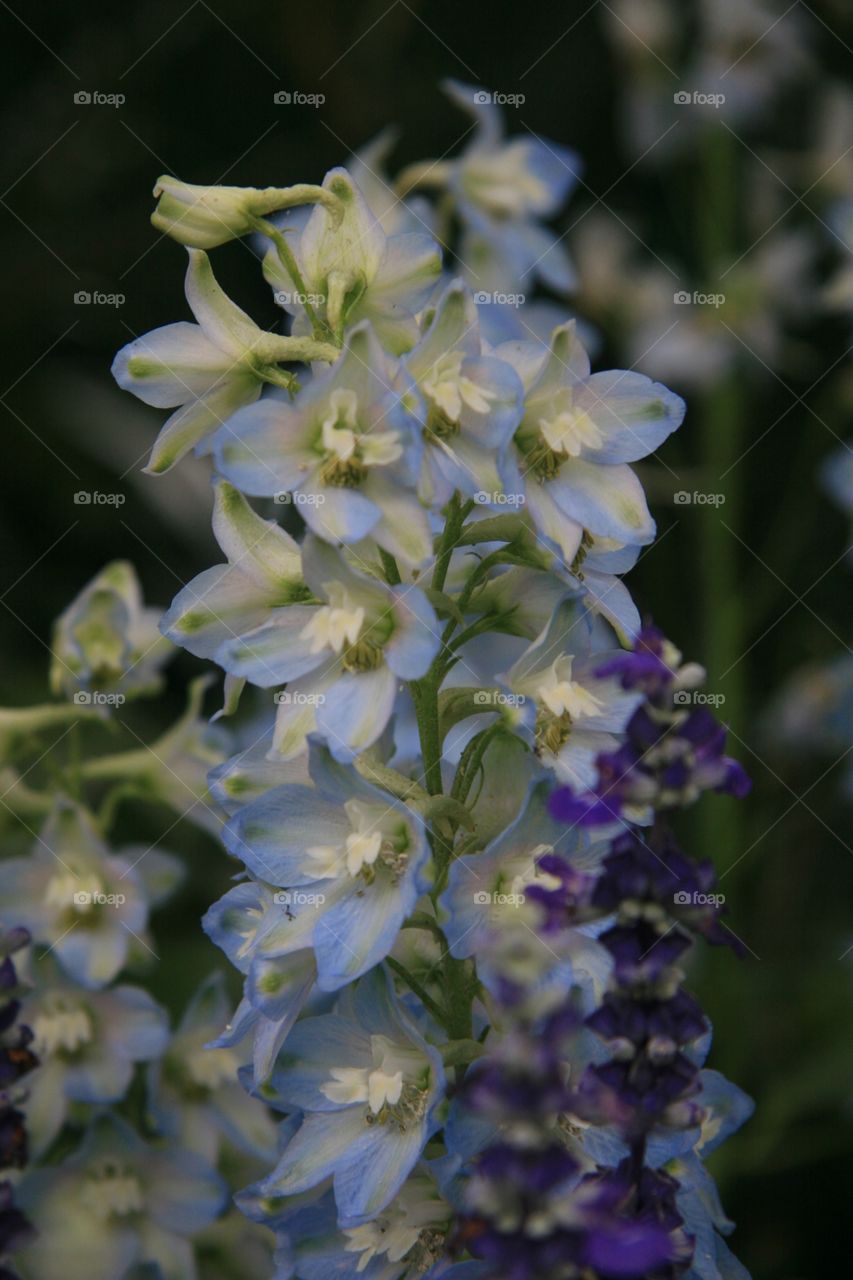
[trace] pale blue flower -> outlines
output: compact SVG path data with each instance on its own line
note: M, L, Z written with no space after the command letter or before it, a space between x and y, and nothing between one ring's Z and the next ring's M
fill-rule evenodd
M169 1036L167 1014L144 989L123 984L106 990L88 991L63 979L48 959L40 965L36 975L37 988L26 998L26 1017L34 1036L33 1046L41 1065L28 1077L26 1109L32 1156L42 1154L61 1131L72 1104L98 1105L116 1102L123 1098L132 1080L135 1063L154 1060L164 1052Z
M337 759L347 760L375 743L393 714L399 680L420 678L428 669L439 646L439 625L432 607L421 589L404 585L390 587L351 568L333 548L309 535L303 545L303 572L316 604L295 604L269 609L269 621L221 643L214 658L231 676L244 677L263 688L287 682L289 688L279 699L274 749L285 757L303 751L307 734L317 729Z
M4 920L25 926L31 933L34 943L47 947L67 975L89 991L111 983L137 947L149 948L146 935L149 906L166 897L179 879L180 866L172 856L156 849L110 853L86 811L69 801L58 800L30 855L0 861L0 898Z
M384 1212L367 1223L340 1230L332 1190L308 1203L301 1203L280 1215L280 1222L275 1224L278 1244L276 1280L347 1280L404 1280L408 1277L434 1278L456 1274L447 1258L437 1261L445 1250L453 1210L440 1195L426 1165L419 1165ZM237 1197L239 1205L254 1218L263 1202L251 1189Z
M600 679L595 672L613 655L608 651L592 649L572 603L560 605L545 628L502 679L520 701L520 721L543 764L553 770L559 780L581 792L592 788L597 778L596 757L618 747L621 735L643 695L623 690L617 678Z
M208 778L212 797L229 816L275 787L291 783L309 784L308 754L304 753L291 760L284 760L279 757L269 758L272 739L272 723L270 718L269 727L259 735L252 733L250 745L210 771Z
M263 624L273 609L310 599L310 592L303 581L300 548L284 529L254 512L244 497L228 483L219 480L214 488L213 532L228 562L215 565L195 577L177 595L162 619L161 628L165 635L198 657L213 659L222 644Z
M430 857L422 819L398 800L363 780L352 768L336 764L326 749L311 741L310 768L314 786L290 785L274 788L236 812L224 829L223 838L228 849L245 863L251 873L279 890L272 895L280 916L272 933L264 933L264 952L273 959L311 947L316 955L319 988L331 992L367 972L389 953L403 923L428 885L426 867Z
M288 338L261 329L222 290L215 278L206 252L191 247L185 284L186 296L197 323L177 322L154 330L121 348L114 360L111 372L120 386L151 406L176 409L160 431L146 470L157 475L168 470L195 446L207 453L207 439L237 408L257 400L265 383L280 385L290 379L277 367L283 362L306 358L333 358L336 350L329 344L315 344L302 350Z
M560 210L583 170L577 153L529 133L506 140L500 107L494 103L492 93L448 79L443 86L451 98L477 122L474 136L460 156L446 164L448 186L455 197L464 228L459 257L475 290L532 291L537 277L556 292L569 292L575 285L575 272L563 244L539 220L550 218Z
M272 1161L276 1148L276 1130L268 1111L259 1100L248 1095L237 1077L245 1057L239 1047L210 1047L209 1043L220 1031L226 1019L229 1007L222 974L210 975L194 995L160 1060L149 1067L149 1108L157 1127L188 1149L195 1151L215 1164L223 1138L248 1154Z
M286 904L277 902L273 888L255 881L245 881L236 885L208 909L202 921L203 929L245 977L243 996L235 1012L220 1034L209 1042L212 1048L234 1049L251 1036L251 1054L254 1079L259 1082L267 1078L279 1049L316 987L317 969L315 955L308 944L300 950L282 952L288 941Z
M17 1256L29 1275L48 1280L123 1280L131 1268L145 1264L158 1267L162 1280L194 1280L198 1276L190 1237L210 1223L225 1206L227 1187L216 1171L199 1155L178 1148L149 1146L120 1118L104 1114L93 1123L79 1148L62 1163L29 1173L18 1187L20 1202L37 1227L37 1237Z
M627 464L651 454L682 421L685 403L662 385L629 370L590 374L589 362L572 322L555 330L549 352L544 355L538 344L510 343L498 347L497 354L515 366L525 386L525 414L515 437L515 458L506 475L506 490L517 494L542 537L571 565L580 548L584 531L627 545L643 545L653 540L655 529L639 480Z
M352 177L341 167L327 173L323 186L344 203L343 220L337 226L334 217L321 205L316 205L301 230L287 238L311 306L337 340L363 320L370 320L384 349L398 355L411 347L418 337L414 316L429 294L441 270L441 252L430 234L415 232L387 236ZM311 324L299 292L302 286L292 279L274 246L264 258L264 274L275 291L277 301L294 317L292 333L296 336L311 333Z
M145 607L136 571L128 561L113 561L98 573L64 610L55 623L52 640L50 681L53 692L63 692L84 704L93 702L93 695L113 695L104 699L104 705L119 705L128 698L155 693L162 687L161 667L175 652L158 633L159 607Z
M430 556L432 545L426 514L411 489L418 472L421 442L395 373L372 328L365 324L355 327L337 363L315 377L289 402L270 396L232 416L214 440L217 467L224 476L245 493L260 496L291 495L310 530L330 543L356 543L369 536L406 565L420 565Z
M476 305L468 287L456 280L442 294L420 340L403 362L420 391L419 418L423 434L424 450L418 489L423 502L442 508L457 490L468 496L483 495L486 502L495 502L502 487L497 458L507 447L522 417L523 387L514 369L506 363L482 353Z
M335 1013L302 1021L293 1029L271 1080L276 1105L303 1113L301 1123L287 1144L275 1170L258 1188L266 1197L293 1194L318 1186L332 1176L340 1226L354 1228L383 1212L396 1198L439 1122L436 1113L445 1085L440 1054L427 1043L394 996L390 980L382 970L375 970L341 996Z
M554 936L542 941L538 934L539 908L526 898L531 887L554 888L555 880L538 866L540 857L557 852L581 871L596 867L608 846L600 842L592 844L585 832L552 821L546 804L551 787L539 774L515 819L480 852L453 859L446 888L441 896L442 926L452 955L458 959L477 956L479 973L488 986L494 965L489 965L489 954L496 947L506 947L505 963L513 950L512 968L524 967L523 984L531 989L538 988L541 999L547 990L561 1000L572 985L585 989L590 996L601 995L610 969L609 956L586 928L566 931L562 955L556 954Z

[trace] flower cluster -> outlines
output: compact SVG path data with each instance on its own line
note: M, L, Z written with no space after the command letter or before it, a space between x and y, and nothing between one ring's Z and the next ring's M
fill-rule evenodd
M712 942L737 942L723 923L713 866L685 857L662 822L662 812L692 801L695 788L672 788L650 768L643 772L643 805L654 812L652 826L624 826L606 840L606 851L596 869L586 869L556 852L538 858L539 879L527 891L539 911L540 932L558 953L568 929L595 924L597 941L610 958L609 977L591 1012L570 1001L550 1005L545 1016L537 1015L497 943L496 963L504 978L500 991L511 1033L490 1057L475 1064L463 1088L464 1107L492 1130L486 1145L475 1149L456 1240L485 1262L484 1277L538 1280L585 1274L603 1277L653 1276L662 1280L686 1274L707 1279L736 1271L721 1234L731 1226L704 1197L700 1157L749 1116L750 1101L715 1072L701 1069L710 1044L710 1028L696 1000L683 989L680 963L696 934ZM643 689L644 701L634 712L626 734L632 752L639 734L632 726L661 715L680 683L697 684L697 672L684 675L676 652L655 629L646 628L632 651L605 665L607 675L617 671L624 686ZM612 827L637 797L623 782L632 769L623 759L615 803L604 803L614 779L612 753L598 757L599 779L592 802L577 809L586 825ZM566 790L551 796L551 813L563 819L570 809Z
M167 805L182 817L208 829L221 821L207 792L206 771L224 757L223 742L199 719L200 685L193 690L186 715L150 747L124 719L124 700L158 691L162 662L174 651L153 624L160 610L143 607L136 575L128 564L110 564L76 598L55 625L51 682L68 700L0 712L11 764L4 772L4 836L12 855L0 860L0 983L4 1000L0 1016L0 1165L20 1170L13 1204L8 1183L0 1191L0 1257L13 1250L25 1280L155 1275L165 1280L192 1280L201 1245L221 1260L245 1225L239 1216L223 1217L229 1188L218 1166L239 1156L241 1182L275 1155L275 1129L264 1104L246 1094L239 1082L241 1051L207 1051L226 1014L228 1002L219 973L203 984L172 1035L167 1012L142 984L156 952L149 917L178 887L184 871L178 858L152 843L113 846L108 837L122 810L132 804ZM107 733L114 740L124 730L131 748L96 752L95 743ZM67 736L77 744L67 761L62 745ZM206 1230L220 1233L205 1245Z
M708 789L743 797L751 785L738 762L724 755L726 732L706 704L693 702L706 674L697 664L681 664L681 654L655 627L646 627L638 636L633 651L617 655L595 669L599 678L616 678L625 691L640 691L645 697L626 725L624 741L616 751L601 754L596 762L598 775L594 791L578 797L570 789L556 792L553 811L564 820L598 824L656 809L664 810L693 804Z
M536 138L507 138L488 94L454 83L449 92L478 122L471 142L457 157L410 167L391 188L375 170L385 151L381 141L317 184L268 189L195 188L161 177L154 223L188 248L187 299L197 324L173 323L127 345L113 364L118 383L150 404L175 409L159 436L148 469L163 472L194 449L214 470L214 532L223 556L181 590L161 623L166 637L225 672L224 715L237 718L237 752L211 770L210 797L228 815L223 832L236 882L207 913L203 927L243 976L243 997L209 1052L252 1057L240 1074L249 1094L283 1113L275 1165L238 1196L243 1213L275 1231L279 1277L439 1278L676 1274L692 1257L673 1174L658 1167L677 1158L691 1169L677 1185L704 1196L695 1110L656 1164L644 1162L665 1108L649 1111L640 1149L615 1106L582 1102L575 1082L595 1063L593 1010L620 1022L619 993L631 966L604 922L622 909L618 887L586 917L567 915L564 896L611 874L613 820L714 787L739 785L705 717L680 710L673 650L644 631L636 608L621 578L656 532L634 464L654 453L681 423L685 404L664 386L633 370L593 372L576 324L552 299L527 299L537 281L559 298L572 286L572 268L546 226L580 171L574 155ZM206 251L251 233L286 332L263 332L219 287ZM601 806L601 760L609 759L621 790L605 827L567 825L548 798L557 783ZM703 1019L684 996L676 1009L647 1012L678 1061L708 1044ZM161 1070L170 1117L185 1055ZM496 1067L471 1071L474 1095L460 1085L484 1052ZM511 1128L496 1148L492 1120ZM427 188L441 193L435 210L422 199ZM500 1112L483 1121L483 1097ZM202 1107L189 1125L210 1123Z

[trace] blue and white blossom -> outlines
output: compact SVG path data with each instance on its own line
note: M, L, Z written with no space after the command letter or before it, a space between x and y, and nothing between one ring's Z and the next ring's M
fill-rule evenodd
M660 384L630 370L591 374L588 356L580 342L573 321L555 330L548 353L534 343L507 343L498 348L497 354L515 367L525 386L525 413L515 436L515 455L506 474L506 490L519 495L542 537L571 565L579 551L584 531L628 545L645 545L654 538L654 527L639 480L628 464L652 453L681 423L685 408L682 400Z
M427 865L430 857L422 818L400 801L363 780L353 769L336 764L326 749L312 741L309 764L314 786L288 785L272 789L237 812L223 830L226 847L242 861L256 878L278 888L272 898L279 909L277 925L264 934L264 954L273 959L312 947L317 960L318 984L322 990L335 990L368 972L389 953L403 923L428 885Z
M370 320L384 349L396 355L410 348L417 338L416 316L441 273L440 249L430 234L419 231L387 235L348 172L340 167L327 173L323 186L344 206L341 220L318 203L302 229L291 237L292 253L300 278L295 280L291 270L274 245L264 257L264 273L280 305L293 317L292 332L296 337L311 332L311 322L305 307L306 299L337 342L360 321Z
M334 348L296 348L291 340L261 329L223 291L214 277L208 256L203 250L191 248L185 284L187 299L197 323L179 322L167 325L129 343L116 355L111 372L120 386L151 406L176 409L160 432L147 466L155 475L167 471L194 447L209 448L208 438L237 408L257 400L266 381L278 386L289 381L278 368L279 362L334 356Z
M37 969L35 990L27 997L27 1014L34 1036L33 1045L41 1064L28 1081L27 1115L33 1156L43 1154L60 1132L74 1104L97 1106L121 1101L130 1085L136 1062L149 1062L163 1055L169 1039L168 1015L142 987L121 984L104 990L89 991L63 978L47 958Z
M238 1077L246 1056L238 1046L213 1048L209 1045L225 1023L228 1007L222 974L214 974L197 990L163 1052L149 1069L149 1109L158 1129L177 1141L183 1147L197 1152L214 1165L223 1140L259 1159L272 1160L276 1149L276 1130L265 1104L246 1093Z
M63 692L80 705L93 704L93 695L100 695L97 705L119 705L128 698L158 692L162 685L161 667L174 653L168 641L158 635L159 607L145 606L135 568L126 561L114 561L105 567L73 600L56 621L52 639L50 681L53 692Z
M427 1166L423 1165L416 1168L391 1204L376 1217L358 1226L339 1229L333 1194L329 1190L316 1200L292 1211L277 1228L279 1269L276 1280L298 1276L302 1280L325 1280L331 1274L343 1280L405 1280L408 1276L453 1277L458 1273L442 1259L452 1218L452 1208L440 1194ZM240 1202L246 1213L254 1213L255 1196L241 1196Z
M21 1255L22 1266L40 1280L122 1280L133 1267L149 1264L163 1280L195 1280L197 1273L191 1237L211 1222L225 1206L227 1187L221 1177L200 1155L176 1147L147 1145L130 1126L112 1115L96 1119L78 1149L62 1163L32 1172L22 1182L18 1191L36 1226L37 1236Z
M4 921L22 923L30 932L34 942L48 949L66 975L85 989L94 991L111 983L137 948L149 947L146 938L149 907L168 896L180 878L180 866L173 857L158 849L110 852L88 814L73 802L60 800L44 826L30 855L0 861L0 896Z
M583 170L576 152L528 133L506 140L500 111L490 92L449 79L443 85L450 98L474 119L476 126L473 136L459 157L444 164L447 186L454 197L464 228L458 256L474 289L490 292L532 293L537 279L559 293L569 293L575 284L575 273L563 242L541 224L561 209Z
M433 549L426 516L411 488L418 471L421 447L415 421L406 406L405 385L398 386L395 370L372 328L365 323L354 328L340 357L328 371L315 375L290 403L271 396L231 417L214 439L217 469L243 493L292 500L315 535L333 544L353 544L369 536L406 565L423 565Z
M418 492L424 503L441 509L457 491L469 497L481 495L480 500L496 504L503 489L497 463L521 419L523 390L518 376L510 365L482 352L477 307L469 290L461 281L452 282L438 300L422 338L405 359L405 365L420 391L419 417L424 445Z
M307 735L316 728L335 757L345 761L371 746L383 732L394 711L399 681L424 676L439 645L439 624L430 601L418 587L387 585L352 568L332 547L309 534L303 545L302 562L305 581L315 602L269 607L267 620L221 642L216 649L215 659L230 675L246 679L265 689L287 682L288 688L279 698L274 749L286 758L304 751ZM171 633L178 639L181 630L174 626Z
M300 548L285 530L274 522L265 520L255 513L245 497L224 480L215 484L213 532L228 561L203 571L181 590L162 619L161 628L166 636L199 657L214 658L222 644L263 624L273 609L310 599L310 591L303 580Z
M437 1109L442 1097L444 1074L440 1054L428 1044L394 995L388 977L378 969L342 994L334 1013L300 1021L292 1032L272 1078L270 1094L276 1105L301 1113L301 1122L287 1143L276 1168L258 1189L267 1197L309 1191L331 1176L340 1225L350 1229L370 1221L395 1201L409 1174L419 1161L429 1137L438 1127Z
M561 782L585 790L594 784L596 773L595 761L598 754L616 747L630 717L639 702L639 695L624 691L615 678L603 679L595 673L608 657L607 650L590 651L588 635L572 605L560 606L544 629L504 676L505 683L520 701L519 720L523 729L530 734L537 754Z

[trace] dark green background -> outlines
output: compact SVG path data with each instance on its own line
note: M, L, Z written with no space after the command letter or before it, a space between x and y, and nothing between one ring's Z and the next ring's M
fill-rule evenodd
M402 128L397 163L444 153L464 131L464 120L436 89L446 74L528 96L517 122L582 152L592 193L614 188L606 203L645 225L654 248L697 269L696 210L711 199L703 146L690 150L666 177L645 165L626 173L634 157L619 126L624 74L604 36L601 5L407 1L280 3L88 3L60 8L14 1L0 11L9 64L4 80L2 377L4 418L0 495L2 695L7 705L42 699L50 621L104 562L120 555L135 560L149 600L166 604L184 580L213 562L206 479L196 463L160 480L138 474L161 417L117 392L108 373L112 353L132 335L187 315L182 290L183 250L150 229L151 186L164 170L189 181L262 185L314 180L390 122ZM782 371L789 388L744 368L737 381L736 452L757 441L742 472L738 536L714 544L733 590L720 602L718 568L708 560L707 509L674 509L664 473L645 471L661 533L679 523L630 578L636 599L715 678L723 674L713 623L718 608L730 610L740 639L743 703L731 717L756 788L738 825L727 816L728 801L709 800L692 834L723 868L739 863L725 883L733 925L755 955L744 962L716 953L694 975L718 1031L712 1061L757 1097L758 1115L717 1160L726 1206L739 1223L734 1247L758 1280L802 1280L836 1274L835 1253L849 1217L853 1156L853 965L839 958L850 943L853 870L839 790L841 767L796 750L778 754L759 732L759 713L785 676L802 663L838 653L850 580L839 558L847 522L818 492L818 462L849 429L839 389L844 359L814 402L829 431L800 406L773 423L850 344L846 324L810 317L805 301L797 332L811 354L802 367ZM186 833L169 838L192 858L199 874L154 930L166 962L155 981L161 998L178 1008L203 970L218 962L199 935L197 915L223 888L229 867L214 845ZM840 3L821 7L810 23L823 72L850 81L853 35ZM268 291L238 245L217 251L217 269L229 290L265 325L276 317ZM766 125L777 145L805 147L818 90L814 83L788 96ZM706 401L691 395L686 425L663 454L673 467L702 469ZM181 656L162 704L133 713L140 733L162 726L178 711L181 682L197 665ZM324 107L274 105L279 87L326 94ZM80 489L125 493L124 507L74 506ZM830 273L834 256L808 212L796 207L789 221L809 227L820 244L821 272ZM121 307L74 305L78 289L126 295ZM74 104L78 90L126 94L123 107ZM158 818L139 816L129 836L156 839ZM742 151L733 162L735 185L745 190L752 160ZM621 361L606 335L599 367ZM586 190L571 203L571 221L594 199ZM689 6L684 5L683 44L693 39Z

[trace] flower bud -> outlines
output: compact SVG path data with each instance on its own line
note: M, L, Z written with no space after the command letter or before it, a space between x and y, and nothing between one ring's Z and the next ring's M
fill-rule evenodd
M262 189L221 186L204 186L188 184L166 175L158 179L153 193L159 200L151 219L155 228L189 247L211 249L257 230L257 220L274 211L306 203L323 202L334 214L340 211L340 202L326 190L306 183L283 189L272 187Z

